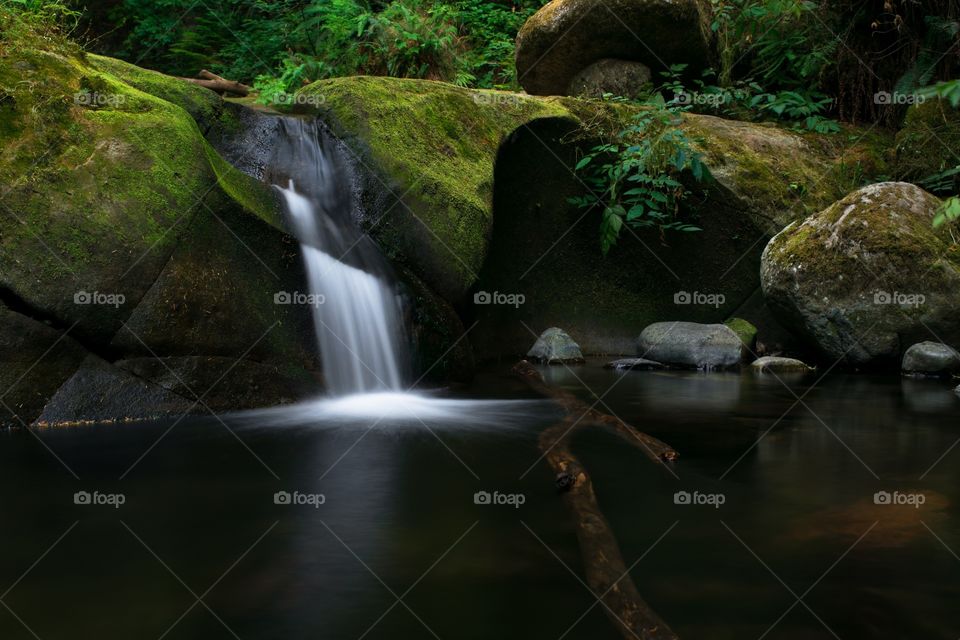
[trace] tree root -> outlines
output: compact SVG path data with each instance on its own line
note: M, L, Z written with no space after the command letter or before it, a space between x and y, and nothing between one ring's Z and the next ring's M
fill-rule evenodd
M678 454L667 444L634 428L616 417L597 411L570 393L547 385L538 371L528 361L522 361L513 368L513 373L539 393L555 400L567 413L565 419L543 431L539 439L539 447L557 476L559 486L565 490L564 499L572 513L586 572L587 583L603 606L607 615L627 640L677 640L677 636L642 598L630 576L611 528L599 507L589 474L569 447L570 438L580 427L597 426L609 428L634 446L638 447L653 461L664 464L676 459Z

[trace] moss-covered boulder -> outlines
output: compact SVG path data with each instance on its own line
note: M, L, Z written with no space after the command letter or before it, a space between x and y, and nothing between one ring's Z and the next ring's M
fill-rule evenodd
M26 25L14 24L0 38L0 185L0 299L11 322L4 322L0 359L10 364L9 375L44 381L31 387L19 383L5 400L16 411L16 419L4 419L5 424L31 423L59 385L69 378L88 354L97 356L96 376L123 359L170 356L244 358L266 364L283 362L288 389L299 390L317 356L307 310L288 310L273 304L272 290L301 286L302 272L289 237L280 229L278 200L268 187L234 169L208 144L199 127L224 129L222 99L205 89L121 62L88 55L67 42L36 35ZM51 344L51 331L61 339L49 356L39 358ZM112 370L110 385L130 379ZM143 405L127 413L151 415ZM129 399L161 397L131 392ZM22 336L8 335L25 326L32 328ZM234 400L247 392L241 388L231 389ZM73 351L57 356L64 345L74 345ZM37 354L38 360L27 362L22 354ZM61 396L58 407L75 406ZM256 274L259 263L273 265Z
M755 351L758 328L745 319L734 317L723 323L732 330L740 338L745 350L745 357L750 357Z
M689 113L684 120L683 128L703 157L715 181L714 198L742 208L757 228L767 233L775 233L794 220L821 210L844 195L851 186L849 160L829 136L801 135L769 123L752 123Z
M910 183L881 183L862 188L801 223L793 223L771 240L764 251L761 271L762 285L767 301L784 322L805 336L834 362L840 360L853 365L896 365L907 346L928 338L956 343L960 340L960 251L946 230L935 230L931 223L941 201Z
M364 223L391 260L407 265L434 290L450 302L458 302L475 281L484 261L492 219L493 167L500 145L513 131L538 118L570 115L561 104L503 92L470 90L439 82L369 77L323 80L303 90L301 102L314 101L333 132L352 148L363 179L362 189L369 217Z
M526 21L517 38L516 66L519 83L530 93L537 95L566 95L573 78L592 64L603 59L615 59L642 63L657 74L676 64L687 64L691 73L696 74L707 65L710 53L709 4L698 0L552 0Z

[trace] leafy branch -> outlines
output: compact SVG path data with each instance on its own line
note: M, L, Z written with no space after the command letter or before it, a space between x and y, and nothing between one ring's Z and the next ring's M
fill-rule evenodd
M650 108L634 116L629 125L615 136L614 140L595 146L578 162L575 169L590 190L586 195L570 199L571 203L586 209L599 209L601 213L600 235L602 252L605 256L617 241L625 224L638 229L658 228L662 231L694 232L702 229L679 219L679 204L689 193L681 181L681 174L687 171L699 182L708 173L699 153L680 126L682 108L669 105L660 98L651 102Z

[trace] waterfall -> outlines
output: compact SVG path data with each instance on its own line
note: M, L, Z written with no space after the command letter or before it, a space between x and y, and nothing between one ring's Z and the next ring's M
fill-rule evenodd
M275 151L268 176L283 197L289 224L300 245L310 294L303 299L310 305L328 389L333 395L394 391L403 389L402 369L407 357L403 337L401 307L392 283L390 269L372 241L359 230L353 219L352 193L344 164L338 160L337 150L318 124L294 118L283 118L281 125L281 139Z

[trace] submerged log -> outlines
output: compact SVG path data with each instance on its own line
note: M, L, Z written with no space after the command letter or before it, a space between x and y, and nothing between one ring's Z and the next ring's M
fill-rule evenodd
M512 368L514 374L525 381L535 391L556 401L568 413L560 422L546 429L539 438L539 447L556 475L559 487L564 491L563 498L573 515L576 533L584 561L587 583L604 608L606 614L624 637L629 640L677 640L677 636L643 599L630 576L612 529L599 507L589 474L570 448L570 436L583 426L598 426L609 428L633 445L639 447L653 461L664 464L676 459L678 454L667 444L634 428L616 417L596 410L569 392L548 386L538 371L528 361L522 361Z
M181 79L214 91L222 95L225 93L240 97L247 97L252 89L252 88L239 82L225 79L206 70L201 70L197 78L181 78Z
M569 426L571 431L575 427L597 425L609 428L635 446L640 447L651 461L661 463L675 460L679 455L673 448L660 440L638 430L612 415L598 410L593 406L589 405L570 392L547 385L541 375L531 363L525 360L512 367L514 375L522 379L535 391L554 400L570 415L580 416Z

